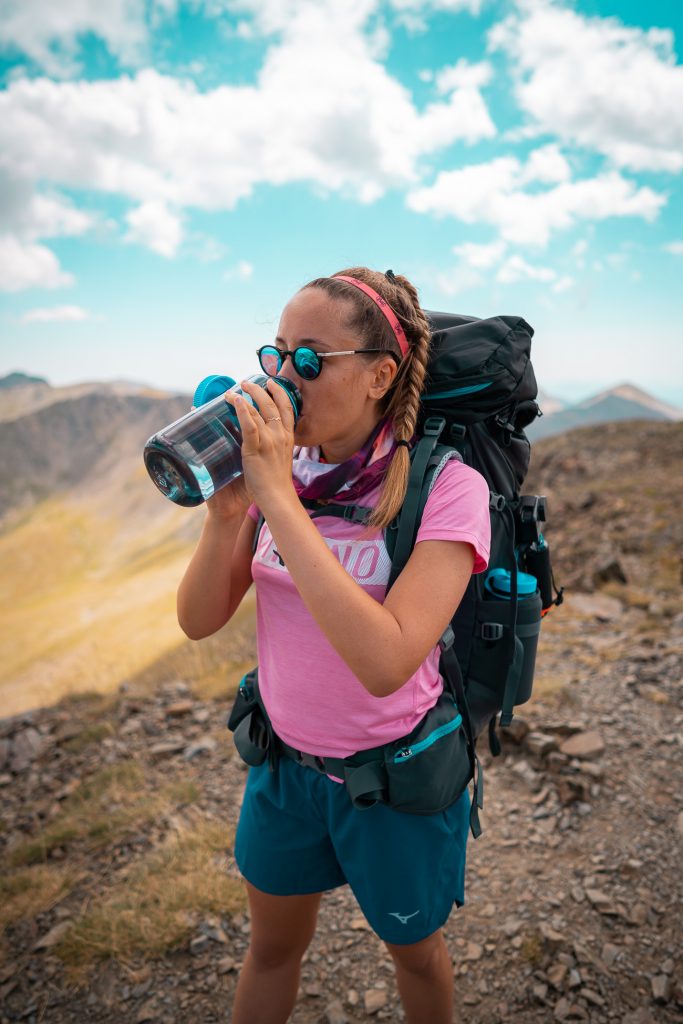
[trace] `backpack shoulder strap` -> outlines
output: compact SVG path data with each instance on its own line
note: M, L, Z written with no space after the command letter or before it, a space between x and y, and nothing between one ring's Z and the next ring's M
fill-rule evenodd
M443 465L451 458L463 459L456 446L438 443L446 421L440 417L430 417L424 424L423 435L411 453L411 466L406 495L403 505L396 519L385 531L385 541L392 563L387 593L405 566L412 552L426 503L435 479Z

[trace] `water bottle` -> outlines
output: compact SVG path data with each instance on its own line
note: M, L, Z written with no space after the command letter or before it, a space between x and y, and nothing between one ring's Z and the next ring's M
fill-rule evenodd
M241 433L238 419L232 406L225 401L224 394L229 391L241 396L252 405L258 406L252 399L232 378L213 376L202 380L195 394L194 409L153 435L147 442L144 449L145 466L154 484L170 500L182 506L192 507L200 504L242 474ZM265 388L269 380L273 380L284 389L291 403L296 421L301 411L302 399L297 387L289 379L256 374L246 380Z

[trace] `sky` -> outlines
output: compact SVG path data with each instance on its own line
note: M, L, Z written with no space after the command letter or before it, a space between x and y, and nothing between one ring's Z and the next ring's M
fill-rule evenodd
M531 355L542 389L571 402L626 381L683 407L683 3L674 0L247 0L2 0L0 7L0 375L17 370L46 377L53 385L122 378L188 393L211 372L239 377L258 370L255 349L273 340L284 303L308 280L359 264L404 274L416 284L425 308L477 315L520 314L536 329Z

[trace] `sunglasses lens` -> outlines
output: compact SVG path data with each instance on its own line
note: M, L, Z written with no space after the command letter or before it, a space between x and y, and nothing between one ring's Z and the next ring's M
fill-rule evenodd
M313 380L320 374L321 366L321 361L316 353L312 350L306 347L302 347L295 350L293 357L294 368L301 378L308 380Z
M281 354L275 346L265 346L258 351L258 356L261 367L268 376L276 376L282 367L282 359Z

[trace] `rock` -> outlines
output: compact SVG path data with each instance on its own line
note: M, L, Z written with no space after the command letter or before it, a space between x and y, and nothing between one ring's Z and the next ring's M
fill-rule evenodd
M619 560L615 558L611 558L597 567L592 576L594 585L597 587L609 582L617 582L626 584L628 580Z
M15 774L25 771L40 754L45 746L45 739L34 727L29 727L15 735L11 743L11 751L9 757L9 770Z
M541 921L539 925L539 931L546 945L552 949L556 949L563 944L565 937L562 933L554 929L545 921Z
M364 1004L365 1012L369 1015L376 1013L385 1006L388 1000L388 995L385 989L371 989L364 992Z
M354 1007L358 1005L360 998L359 993L354 989L349 989L347 995L347 1001L350 1006Z
M622 1019L621 1024L655 1024L655 1020L649 1010L646 1007L642 1007L634 1011L626 1014Z
M600 994L589 988L585 987L580 990L580 996L590 1003L597 1006L604 1006L605 1001Z
M631 905L627 908L626 915L626 920L634 926L641 927L647 923L650 909L648 905L641 901Z
M33 948L37 951L51 948L58 944L62 938L70 928L71 922L67 920L57 924L52 928L41 938L38 941Z
M218 961L217 968L219 974L224 974L229 973L237 969L234 959L230 956L227 956Z
M149 755L154 759L161 759L178 753L185 748L185 743L182 739L181 741L167 741L154 744L148 748Z
M548 968L546 972L549 982L556 990L560 991L563 989L568 970L567 966L562 963L555 963Z
M521 928L523 923L521 919L517 918L507 918L502 925L502 930L507 937L511 938L518 933Z
M151 999L146 1002L139 1010L136 1016L136 1024L144 1024L144 1022L152 1021L156 1020L158 1014L158 1010L155 999Z
M323 990L319 982L312 982L304 987L304 993L307 997L314 998L318 998L322 996Z
M11 745L9 739L0 739L0 771L4 771L9 762L11 749Z
M683 810L678 814L677 823L677 830L680 837L683 838Z
M518 717L514 717L509 725L504 727L500 727L500 734L502 738L511 740L515 744L520 745L523 741L525 737L529 732L530 728L527 722Z
M361 916L355 916L350 923L350 928L353 930L362 930L371 931L370 927L365 917Z
M603 754L605 749L604 741L601 734L596 730L592 730L585 732L576 734L563 741L560 747L560 752L570 757L589 760L595 759Z
M334 1000L327 1005L323 1018L324 1024L349 1024L349 1019L343 1008L342 1003L338 1000Z
M531 755L542 757L558 747L556 737L538 731L534 731L528 733L524 740L524 745Z
M190 699L184 699L173 703L166 708L165 713L168 717L177 718L182 717L191 713L194 707L194 702Z
M604 594L593 594L577 593L572 595L567 602L572 610L587 617L592 617L601 622L611 622L623 616L623 605L619 600Z
M475 942L468 942L466 950L462 957L462 961L477 961L481 959L483 955L483 947L479 944Z
M652 995L655 1002L661 1005L668 1003L671 997L672 987L671 978L665 974L655 975L651 980Z
M193 956L197 956L207 951L210 941L207 935L201 935L192 939L190 943L190 952Z
M212 753L216 748L216 741L210 735L205 737L187 746L183 752L183 758L189 761L202 754Z

